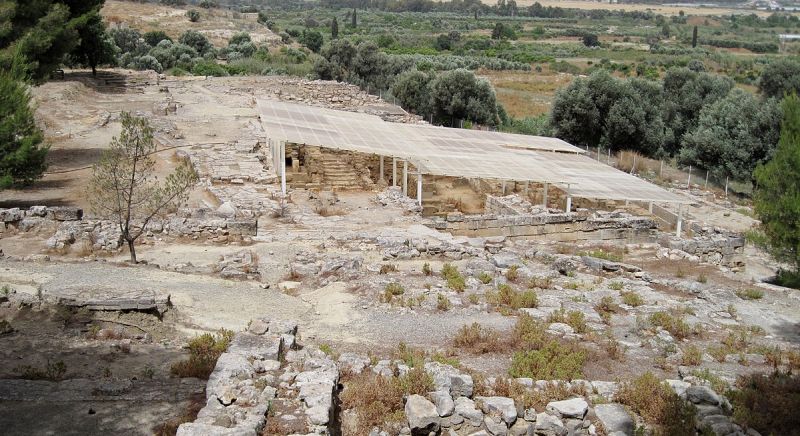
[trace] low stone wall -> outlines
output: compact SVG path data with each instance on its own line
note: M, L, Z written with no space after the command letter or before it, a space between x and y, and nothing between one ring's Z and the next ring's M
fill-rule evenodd
M603 213L599 212L592 214L583 209L569 213L546 210L537 206L527 206L523 203L518 204L502 200L508 197L499 197L487 196L487 210L503 212L478 215L449 214L446 218L435 219L430 226L435 229L449 232L455 235L475 237L501 236L559 241L606 240L624 240L628 242L651 242L656 240L656 223L651 219L620 212Z
M701 234L695 237L682 239L672 236L665 235L658 241L664 248L657 253L659 258L682 259L699 262L704 262L734 268L740 268L744 266L744 251L745 239L742 235L718 233L720 234Z
M323 435L329 434L329 427L334 417L334 393L338 384L339 373L336 363L319 350L295 350L296 322L262 319L252 320L246 331L235 335L227 351L220 356L206 386L207 404L198 414L194 422L181 424L177 432L177 436L252 435L271 433L269 420L298 421L292 425L305 429L307 433ZM278 412L278 403L283 407Z
M28 209L13 208L0 210L0 238L21 233L32 233L48 236L44 249L63 250L79 244L86 250L94 252L114 252L121 248L120 230L115 222L107 220L84 219L83 212L80 208L33 206ZM247 241L257 233L257 217L223 217L210 210L200 209L184 209L164 220L153 220L148 226L144 237L166 236L216 242Z

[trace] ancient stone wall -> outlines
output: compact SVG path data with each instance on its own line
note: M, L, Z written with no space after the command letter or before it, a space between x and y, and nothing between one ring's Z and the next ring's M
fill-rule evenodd
M744 251L745 239L742 235L727 233L696 233L697 236L690 238L679 238L673 235L664 235L659 241L664 248L657 253L659 258L680 259L687 259L691 261L702 262L733 268L742 268L744 264Z
M551 209L546 210L540 206L534 206L517 196L496 197L489 195L486 200L487 214L476 215L450 214L445 218L434 219L431 227L458 235L469 236L500 236L561 241L600 240L623 240L629 242L651 242L656 240L656 223L648 218L635 216L621 212L596 212L591 214L586 210L582 209L575 212L567 213Z
M20 233L32 233L48 236L44 248L52 250L63 250L79 243L83 249L92 252L116 252L121 246L120 232L116 223L108 220L85 219L81 208L33 206L28 209L13 208L0 210L0 238ZM162 220L154 220L150 222L143 237L157 237L189 238L193 240L206 240L216 242L247 241L257 233L257 217L223 216L216 212L204 209L183 209L177 214Z

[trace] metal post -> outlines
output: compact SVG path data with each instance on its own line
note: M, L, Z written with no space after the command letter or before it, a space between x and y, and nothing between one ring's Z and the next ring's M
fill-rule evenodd
M380 181L384 181L384 157L381 155L379 155L380 162L379 169L379 175L380 173L379 179Z
M566 201L566 206L565 211L568 213L570 213L571 209L572 197L568 193Z
M611 150L609 147L608 152L607 165L610 165Z
M728 176L726 176L725 191L725 197L727 200L728 194Z
M408 194L408 161L404 159L403 162L403 195L407 196Z
M653 202L649 202L648 209L649 209L649 213L652 214L653 212Z
M417 201L419 206L422 206L422 174L420 169L418 167L417 172Z
M600 161L601 157L601 148L602 147L598 146L597 153L597 158L598 162Z
M392 186L395 187L397 186L397 182L396 178L397 174L397 165L396 158L392 156Z
M633 160L633 164L631 169L630 174L634 174L635 173L636 163L636 157L637 157L634 153Z
M682 223L682 214L683 204L679 204L678 217L676 227L676 235L679 239L681 237Z
M707 169L707 172L705 180L705 189L707 189L708 183L709 172Z
M663 169L664 163L662 159L660 162L660 166L659 177L661 178L663 175Z
M691 176L692 170L692 166L690 165L689 169L689 173L687 183L687 189L690 189Z
M286 182L286 166L285 161L286 145L285 141L280 144L281 168L281 192L285 195L287 191Z
M525 181L524 189L524 193L526 198L528 197L529 189L529 181Z
M502 195L505 196L506 192L506 182L507 181L503 180L501 182L502 191Z
M548 204L548 188L549 184L545 182L544 184L543 191L543 207L546 208L547 208Z

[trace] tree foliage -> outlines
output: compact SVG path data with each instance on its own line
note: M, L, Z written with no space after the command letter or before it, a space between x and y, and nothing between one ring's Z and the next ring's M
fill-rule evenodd
M780 105L773 99L762 101L741 89L734 89L725 97L703 108L700 112L697 126L683 137L679 159L680 163L709 170L718 181L729 177L736 180L750 180L757 165L765 162L770 158L779 139L781 118Z
M339 31L338 22L336 17L333 17L332 21L331 22L331 38L333 39L337 39L338 37Z
M28 77L35 82L43 82L60 64L65 56L80 44L80 35L76 27L78 19L87 14L98 11L104 0L7 0L0 4L4 13L0 16L0 68L9 69L13 59L25 59Z
M477 78L473 72L463 69L457 69L450 71L443 72L431 81L430 85L433 116L440 122L455 127L458 120L466 120L481 124L494 126L499 123L496 98L494 90L490 83L486 80Z
M114 64L116 56L116 48L112 38L107 34L105 26L98 11L92 11L75 20L75 27L77 30L81 41L73 51L73 57L79 62L91 68L93 75L96 75L96 66L103 64Z
M88 192L91 205L95 213L104 218L111 219L116 222L120 230L122 239L128 244L131 262L137 263L134 241L141 236L152 219L185 202L188 197L188 192L197 180L197 175L188 163L184 162L162 182L157 181L153 155L156 151L152 130L147 119L121 112L122 131L119 137L115 137L99 161L93 168L93 173Z
M398 99L403 107L413 113L426 117L431 114L431 106L430 83L433 77L432 74L414 69L400 74L395 81L391 89L392 95Z
M782 104L783 118L778 145L771 160L756 169L754 175L757 185L754 197L754 209L761 222L761 228L767 239L770 251L776 259L791 264L796 272L800 269L800 99L794 93L785 98Z
M323 45L324 41L323 37L321 33L315 30L309 30L304 30L300 40L301 43L313 52L315 53L319 52Z
M8 188L17 185L27 185L40 177L46 168L45 159L47 147L40 146L43 140L42 132L35 125L33 111L30 106L30 97L27 86L23 82L18 80L8 71L0 71L0 189Z
M761 93L766 97L782 98L787 94L800 92L800 62L787 58L780 58L769 63L765 68L760 77L758 85Z

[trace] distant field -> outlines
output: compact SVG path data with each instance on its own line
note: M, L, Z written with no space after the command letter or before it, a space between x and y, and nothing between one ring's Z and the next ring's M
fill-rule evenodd
M767 11L719 7L664 6L660 5L642 4L631 4L627 3L621 4L602 3L595 1L569 0L517 0L518 7L529 6L538 1L541 5L546 6L580 9L596 9L613 10L640 11L650 10L663 15L678 15L681 10L688 15L728 15L732 13L751 14L756 14L763 17L771 15L773 12ZM482 0L484 4L495 5L496 0Z
M498 101L504 106L509 115L516 117L534 116L549 113L556 90L570 83L575 77L569 74L555 74L549 73L502 71L480 70L478 74L487 78L494 85Z
M205 34L216 46L225 45L236 32L247 31L255 43L279 42L280 38L274 34L264 26L240 14L225 9L210 9L183 7L179 8L149 3L126 2L114 0L107 0L101 11L102 16L112 27L124 23L127 27L131 27L143 32L154 30L161 30L167 33L171 38L176 39L187 30L195 30ZM193 23L188 20L185 13L190 9L197 9L201 14L201 19L197 22Z

